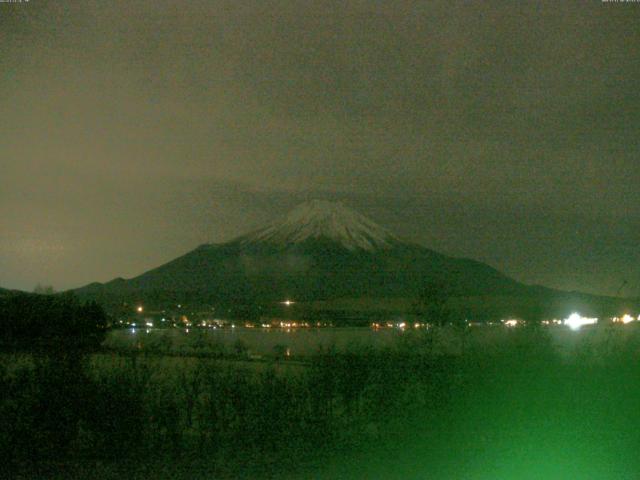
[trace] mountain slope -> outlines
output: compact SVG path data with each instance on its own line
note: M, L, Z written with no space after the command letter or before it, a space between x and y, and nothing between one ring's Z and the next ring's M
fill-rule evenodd
M428 282L436 281L446 285L453 296L464 298L517 297L531 299L547 298L559 293L549 289L521 284L485 264L472 260L449 257L416 244L404 241L367 218L339 203L313 201L300 205L285 216L260 229L223 244L205 244L178 258L129 280L117 279L105 284L92 284L75 291L81 296L100 300L106 303L130 300L167 304L174 302L206 303L227 305L248 304L271 304L290 298L300 302L326 301L343 298L416 298Z

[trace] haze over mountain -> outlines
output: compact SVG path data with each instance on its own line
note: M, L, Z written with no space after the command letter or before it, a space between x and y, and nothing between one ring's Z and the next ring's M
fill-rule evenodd
M120 301L144 301L160 304L183 302L232 305L267 304L290 299L300 302L327 302L343 299L409 299L418 297L426 285L434 281L444 285L453 298L524 298L529 307L541 298L557 297L561 293L546 288L519 283L487 265L473 260L450 257L398 237L388 230L339 202L313 200L300 205L284 216L255 231L221 244L205 244L172 261L128 280L119 278L105 284L94 283L75 291L81 296L95 298L108 304ZM468 301L463 308L470 309Z

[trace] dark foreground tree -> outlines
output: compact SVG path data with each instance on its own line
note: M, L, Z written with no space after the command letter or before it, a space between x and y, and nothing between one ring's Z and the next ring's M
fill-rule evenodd
M69 294L55 295L21 294L0 299L0 344L6 348L33 349L31 348L62 350L95 348L102 342L106 327L106 316L102 308L94 302L81 304L75 296Z

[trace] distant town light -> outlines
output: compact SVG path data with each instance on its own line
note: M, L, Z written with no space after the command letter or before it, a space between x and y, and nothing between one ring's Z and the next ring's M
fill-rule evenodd
M628 314L626 314L621 317L613 317L612 320L613 323L620 323L627 324L636 320L634 317Z
M594 318L583 317L577 313L572 313L568 318L564 320L564 324L568 326L573 330L577 330L585 325L592 325L597 323L598 319Z
M142 306L138 306L136 310L140 313L143 312L143 308Z
M621 322L624 324L630 323L631 322L635 320L631 315L627 314L626 314L621 318Z
M504 325L508 327L516 327L520 323L519 320L515 319L510 319L506 320L503 320Z
M282 302L282 304L286 305L284 306L289 306L295 303L294 301L288 299Z

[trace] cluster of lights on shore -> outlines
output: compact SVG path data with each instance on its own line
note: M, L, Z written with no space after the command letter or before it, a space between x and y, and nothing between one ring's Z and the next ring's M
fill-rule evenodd
M599 319L594 317L587 317L575 312L564 319L541 320L541 324L547 326L560 325L564 325L573 330L579 330L582 326L596 325ZM416 328L430 327L430 324L421 322L409 323L405 321L398 321L396 322L375 322L371 323L371 327L376 330L383 328L396 328L403 330L411 327ZM281 321L277 323L262 323L258 324L259 327L266 328L278 327L288 329L300 327L329 326L329 324L322 322L313 323L290 321ZM614 317L610 318L611 322L615 324L628 324L636 321L640 323L640 315L635 317L627 313L619 317ZM501 320L499 324L509 328L521 326L527 324L524 320L512 318ZM466 325L470 327L484 325L493 326L496 322L488 322L484 323L466 321ZM293 300L287 299L279 303L288 307L296 303ZM144 313L144 307L139 304L135 309L137 313ZM256 326L251 323L244 323L245 328L253 328ZM192 326L183 315L182 320L186 326ZM212 326L215 328L217 324L210 325L203 321L201 326ZM153 322L146 322L144 326L149 327L153 327ZM137 323L132 323L131 326L135 327ZM182 306L178 304L178 309ZM235 328L235 323L231 326ZM166 321L163 317L162 322Z
M184 328L186 333L189 333L189 327L208 328L215 329L228 327L235 329L237 323L232 323L227 320L217 319L210 319L193 321L186 315L180 314L178 318L161 318L160 323L162 327L173 326L173 327ZM272 319L269 323L261 322L257 323L253 322L242 322L238 325L245 328L279 328L288 330L298 328L316 328L333 326L332 322L324 321L317 321L313 322L303 321ZM143 321L130 322L123 319L119 320L119 325L131 327L133 333L137 327L146 327L149 334L149 329L159 325L154 324L153 318L148 318ZM141 304L134 306L134 311L138 314L143 314L146 308ZM278 303L289 308L297 302L287 299ZM177 309L182 309L182 304L176 304ZM159 312L147 312L152 314ZM162 310L163 315L166 311Z
M562 320L557 319L549 320L544 320L540 323L544 325L563 325L567 326L573 330L579 330L582 326L595 325L598 323L599 319L595 317L586 317L576 312L574 312L566 318ZM620 317L613 317L610 319L613 324L628 324L636 321L640 322L640 314L637 318L629 314L625 314ZM502 320L502 324L508 327L516 327L524 324L524 321L516 319L510 319L506 320Z
M582 326L596 325L600 319L593 317L587 317L575 312L563 319L542 320L540 323L545 326L566 326L573 330L579 330ZM428 328L432 325L428 323L417 323L411 324L404 321L398 322L375 322L371 323L371 327L375 330L386 328L396 328L402 330L412 327L415 328ZM499 322L478 322L466 321L467 327L492 326L496 326L501 325L508 328L513 328L526 325L526 320L512 318L510 319L504 319ZM640 324L640 314L637 318L629 314L625 314L620 317L612 317L608 319L614 324L628 324L636 321Z

